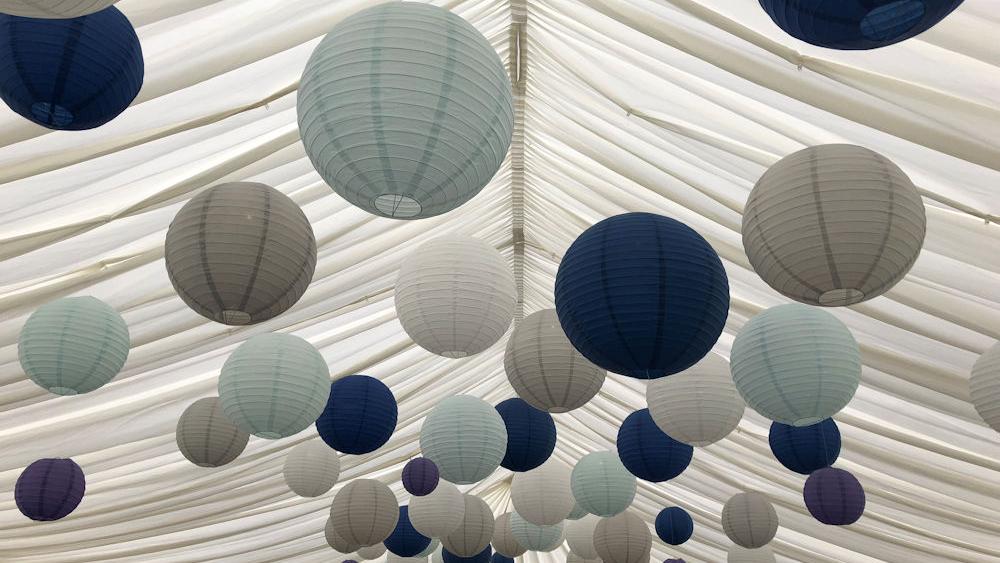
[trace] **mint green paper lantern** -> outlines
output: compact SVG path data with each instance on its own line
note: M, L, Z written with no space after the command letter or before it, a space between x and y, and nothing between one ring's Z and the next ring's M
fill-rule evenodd
M588 454L578 461L571 474L571 489L578 505L589 513L604 517L614 516L626 510L631 504L636 493L637 486L636 477L629 472L622 463L616 453L609 451L601 451Z
M245 431L263 438L274 439L291 436L312 425L323 411L329 394L330 383L329 370L321 354L306 340L290 334L260 334L247 340L232 353L223 366L218 383L219 397L226 417Z
M553 525L541 526L527 521L517 513L513 512L510 517L509 524L512 536L517 542L528 550L542 552L552 551L563 543L563 522Z
M420 444L423 455L437 465L442 478L456 484L469 484L481 481L498 468L506 453L507 441L506 427L500 415L492 405L478 398L466 395L459 395L445 398L428 413L421 429Z
M97 298L84 296L63 298L43 305L30 315L21 331L18 346L19 359L25 374L36 384L58 395L75 395L92 391L106 384L120 372L129 354L130 340L128 329L124 320L113 308Z
M730 367L735 385L749 406L768 419L793 426L807 426L831 417L845 407L853 397L860 382L861 362L859 346L846 326L824 309L794 303L771 307L748 321L737 335L732 346Z

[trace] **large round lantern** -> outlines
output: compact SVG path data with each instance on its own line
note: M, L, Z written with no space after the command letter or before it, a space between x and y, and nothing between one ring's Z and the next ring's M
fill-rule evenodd
M467 236L453 235L432 240L418 247L401 264L394 294L396 313L403 328L416 344L435 354L450 358L461 358L480 353L496 343L506 332L513 318L516 298L516 288L512 271L506 260L496 249L482 241Z
M580 503L575 503L571 513L567 516L567 520L578 520L590 514L578 504Z
M82 130L96 128L110 121L123 112L136 97L143 83L144 65L141 45L134 29L127 17L114 6L96 12L68 19L50 19L0 14L0 96L12 110L29 120L46 128L60 130Z
M397 404L394 396L387 386L377 379L364 375L350 375L336 380L331 384L328 399L324 410L315 423L319 435L328 446L340 452L352 454L363 454L373 452L386 443L394 432L397 420Z
M963 0L876 0L854 1L798 0L760 0L760 4L775 23L788 34L802 41L822 47L843 50L866 50L888 46L921 34L940 22L961 4Z
M297 495L309 498L319 496L329 491L336 483L340 474L340 462L336 452L320 441L311 440L299 444L290 450L286 457L283 469L283 477L289 488Z
M423 454L437 465L442 478L456 484L470 484L480 481L490 475L500 464L506 452L507 436L503 420L497 411L483 400L467 395L459 395L446 398L433 408L424 421L420 435L420 444Z
M632 413L624 420L618 432L616 445L619 457L626 468L635 476L650 482L662 482L677 477L689 466L693 453L693 447L682 443L665 434L654 422L647 408Z
M383 556L386 552L386 548L382 543L378 543L371 546L363 547L357 550L356 554L359 560L366 561L377 559Z
M411 497L408 515L413 526L420 533L431 538L443 538L457 529L462 522L464 515L465 500L463 495L454 484L441 480L432 492L424 496Z
M790 426L776 422L772 423L769 433L769 442L770 448L776 459L789 470L806 475L816 470L832 465L838 458L841 448L841 436L838 428L833 419L827 419L818 423L802 427Z
M728 279L719 256L704 238L688 226L671 218L648 213L627 213L603 220L582 233L567 250L559 266L555 282L555 303L560 323L570 341L590 361L612 372L643 379L654 379L682 371L695 364L710 351L723 330L729 309Z
M539 467L528 472L515 474L511 483L510 496L513 507L519 516L529 522L542 526L556 525L566 519L576 504L570 485L571 469L556 459L551 459Z
M218 386L220 399L225 415L242 429L262 438L275 439L293 435L310 426L323 411L329 388L329 370L321 354L306 340L290 334L261 334L252 337L238 347L225 362L220 373Z
M606 377L606 371L590 362L577 351L567 338L560 324L555 309L546 309L528 315L515 327L508 340L504 360L504 366L509 382L519 396L533 407L552 413L561 413L573 410L587 403L600 391Z
M36 384L58 395L73 395L90 392L106 384L120 372L129 354L130 340L128 328L121 316L107 304L92 296L63 298L43 305L30 315L22 329L18 343L19 361L26 375Z
M596 526L593 539L595 550L601 560L605 563L646 563L649 559L652 542L652 537L645 521L631 511L627 511L612 517L603 518Z
M744 210L742 232L745 251L757 274L773 288L787 297L810 305L841 306L862 302L885 293L906 275L920 253L926 229L925 211L920 195L905 173L886 158L868 149L854 145L835 144L811 147L792 154L775 163L760 179L751 193Z
M103 10L115 4L118 0L0 0L0 13L29 18L63 19L80 17Z
M86 487L85 476L80 466L70 459L62 459L44 458L31 463L20 475L15 483L14 492L16 506L21 513L34 521L52 521L62 519L74 511L82 500Z
M317 257L316 243L311 225L297 204L278 190L260 183L239 182L220 184L202 192L184 205L170 224L165 239L165 260L169 278L176 292L192 310L206 318L228 325L246 325L259 323L277 316L292 307L304 293L312 279Z
M430 538L418 532L413 526L409 518L407 505L399 507L399 517L395 529L389 537L384 540L385 547L392 553L402 557L411 557L416 556L429 546L431 542Z
M974 365L969 382L969 389L972 403L983 420L992 428L1000 432L1000 343L997 343L981 355Z
M491 563L492 559L492 549L490 545L488 545L477 553L468 557L462 557L455 554L446 549L442 549L442 563Z
M860 519L864 512L866 499L862 485L851 473L842 469L830 467L819 469L812 473L806 481L803 492L806 507L815 519L827 525L850 525Z
M429 459L420 457L411 460L403 467L401 478L404 487L412 496L424 496L430 494L437 486L439 482L439 471L436 465Z
M603 563L599 558L592 559L587 559L580 556L572 552L571 552L566 555L565 563Z
M544 552L551 551L563 543L563 522L547 526L540 526L524 519L515 511L511 516L509 523L512 534L519 544L531 551Z
M186 408L179 419L176 428L175 438L179 451L190 461L199 467L219 467L235 460L244 450L249 440L249 434L238 427L225 416L218 397L208 397L197 400Z
M728 362L713 354L709 354L697 364L681 373L652 381L648 384L646 394L648 408L653 420L662 431L677 441L693 446L703 447L723 439L738 426L745 409L745 404L734 384L730 372Z
M662 510L657 516L655 520L655 529L658 537L667 544L674 545L680 545L686 542L693 534L694 526L692 518L683 508L677 507L669 507Z
M389 3L359 12L337 24L316 48L305 67L298 92L298 123L305 151L322 178L344 199L373 214L400 219L418 219L438 215L455 209L476 195L497 172L508 151L513 129L513 105L509 73L489 41L468 22L445 8L415 3Z
M344 539L342 535L335 529L332 517L328 517L324 530L325 538L329 546L339 553L351 553L357 550L361 546L351 543Z
M721 517L724 531L733 542L745 548L754 549L761 547L769 543L774 537L777 531L779 523L777 514L770 500L763 494L756 492L738 493L730 498L724 506Z
M766 546L755 549L748 549L735 544L729 547L727 554L727 563L775 563L776 560L770 547Z
M491 542L493 548L497 554L512 558L522 556L528 549L519 543L512 533L510 520L512 513L508 512L497 517L495 520L493 536Z
M565 524L565 538L570 551L582 558L590 560L599 559L593 543L595 529L601 518L597 516L589 514L576 521L570 521Z
M479 553L490 544L493 535L495 522L492 511L485 501L478 497L467 493L464 497L464 513L461 522L457 528L446 536L441 538L444 548L453 554L462 557L472 557Z
M388 486L374 479L355 479L347 484L336 493L331 506L330 513L334 528L347 542L363 547L372 546L385 540L395 529L399 516L396 498Z
M807 426L831 417L850 402L860 382L861 370L860 350L849 329L833 315L822 309L799 304L786 304L769 308L748 321L736 336L732 348L730 365L734 382L747 404L767 419L795 426Z
M637 485L635 476L629 473L616 454L609 451L601 451L587 454L578 461L571 474L571 488L576 502L589 513L599 516L613 516L622 512L631 504L636 492Z
M504 422L508 438L506 452L500 466L516 472L523 472L532 470L543 464L553 452L556 441L556 427L551 415L532 406L521 398L511 398L500 403L495 407Z

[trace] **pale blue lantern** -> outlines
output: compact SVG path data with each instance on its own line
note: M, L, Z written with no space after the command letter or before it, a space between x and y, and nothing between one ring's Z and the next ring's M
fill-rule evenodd
M601 451L588 454L578 461L571 474L571 489L578 505L589 513L597 516L608 517L619 514L631 505L635 495L637 486L636 477L628 471L614 452Z
M427 416L421 429L420 444L424 456L434 462L438 467L441 478L456 484L470 484L483 480L499 467L505 455L507 446L507 432L502 418L492 405L478 398L466 395L458 395L443 399Z

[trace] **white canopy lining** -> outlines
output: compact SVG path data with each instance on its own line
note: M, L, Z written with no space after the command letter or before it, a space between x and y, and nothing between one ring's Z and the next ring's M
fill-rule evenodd
M395 268L415 244L454 229L484 239L514 258L512 168L507 164L482 194L452 214L413 223L376 218L349 206L320 181L301 149L295 125L294 88L311 48L333 24L371 1L123 0L119 5L137 26L147 61L147 82L135 106L96 132L48 133L3 109L0 125L0 386L0 561L318 561L335 559L321 532L333 492L311 501L292 496L279 475L286 449L316 435L312 430L279 442L255 439L236 462L214 471L193 467L175 450L174 424L186 405L215 392L218 369L236 345L260 331L293 331L319 347L335 375L364 372L386 381L400 401L400 424L390 443L372 456L343 456L342 482L361 475L383 479L405 500L398 478L401 464L418 452L419 425L425 413L446 393L471 393L494 403L513 395L502 369L503 343L465 361L436 358L413 346L396 320L391 300ZM717 518L727 497L744 488L760 489L774 499L782 523L773 545L780 561L837 562L900 561L1000 561L1000 439L969 406L966 382L971 364L1000 334L1000 228L982 220L1000 214L993 192L1000 183L1000 53L991 41L1000 31L997 0L968 0L952 17L919 38L876 52L838 54L789 39L749 0L532 0L528 6L523 185L524 313L552 306L552 285L559 257L579 232L601 218L625 211L650 210L676 217L700 231L719 250L731 279L733 307L717 352L726 357L735 333L752 314L783 301L750 270L739 237L740 211L752 184L768 164L805 145L839 141L859 143L884 153L905 169L925 193L929 223L925 250L908 278L886 296L834 313L850 326L864 349L864 382L855 399L837 418L845 438L839 466L856 473L868 492L867 515L855 525L839 530L815 523L802 506L802 481L772 459L766 443L767 421L749 411L737 433L697 453L687 473L665 485L642 484L634 506L649 522L663 505L681 504L696 518L696 537L677 549L654 541L653 557L719 562L728 544ZM186 308L170 287L162 262L162 241L172 215L199 189L234 179L272 184L300 204L314 225L321 256L313 283L297 307L264 325L237 329L208 322ZM27 315L40 304L70 293L96 295L124 313L134 344L124 372L106 387L82 397L55 397L26 380L17 362L16 337ZM88 494L72 518L48 524L29 523L14 508L12 486L23 466L44 456L73 456L87 472ZM612 375L595 401L558 419L560 459L571 463L588 451L613 448L618 423L644 402L644 383ZM437 1L473 22L510 61L511 4L506 0ZM508 509L509 473L499 471L474 489L498 512ZM527 561L563 561L563 550L525 556Z

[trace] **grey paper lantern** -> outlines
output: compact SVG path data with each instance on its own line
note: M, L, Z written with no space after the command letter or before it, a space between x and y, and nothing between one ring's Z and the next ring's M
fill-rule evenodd
M565 563L604 563L599 559L586 559L574 553L570 552L566 556Z
M240 429L224 415L218 397L207 397L198 400L187 407L178 420L175 436L179 451L190 461L199 467L218 467L232 462L243 452L249 440L249 433Z
M488 403L478 398L466 395L447 397L431 410L424 421L420 435L420 445L424 456L434 462L438 467L442 478L455 484L471 484L486 478L499 466L505 454L507 441L506 427L497 411ZM480 553L476 551L468 556Z
M975 408L984 421L992 428L1000 432L1000 343L997 343L979 357L973 368L969 383L971 400Z
M376 544L358 549L356 553L359 560L372 560L380 558L386 553L387 549L383 543L376 543Z
M570 485L571 469L555 458L551 458L542 465L528 472L514 474L511 485L510 496L512 504L518 515L527 521L540 526L550 526L558 524L567 518L576 504Z
M491 541L494 551L506 557L513 558L523 555L528 549L519 543L512 533L510 522L512 513L508 512L498 516L495 520L493 537Z
M882 155L856 145L830 144L807 148L785 157L772 166L759 180L750 195L744 210L742 232L745 251L753 267L765 282L785 296L810 305L841 306L862 302L885 293L906 275L919 255L926 231L925 210L919 194L911 181L901 169Z
M432 240L420 246L403 261L400 268L394 295L397 316L404 329L417 345L435 354L450 358L467 357L486 350L503 336L512 321L516 302L516 288L512 271L504 257L494 248L482 241L460 234Z
M54 19L65 19L79 17L97 12L115 4L119 0L0 0L0 13L24 17Z
M330 385L328 368L322 356L311 344L299 337L287 334L262 334L252 337L238 347L225 362L220 373L218 386L220 401L226 416L242 429L262 438L273 439L290 436L310 426L322 412L325 407Z
M343 198L373 214L401 219L417 219L438 215L456 208L475 196L497 172L508 150L513 130L513 107L510 81L503 63L487 39L465 20L444 8L408 2L390 3L364 10L340 22L319 44L306 64L298 92L298 123L305 150L320 176Z
M729 547L727 558L727 563L775 563L775 557L770 547L766 546L755 549L748 549L735 544Z
M613 516L622 512L631 505L635 495L637 486L635 476L629 473L615 453L607 451L589 453L578 461L571 474L571 488L576 501L585 511L598 516Z
M386 539L394 530L398 520L399 512L396 498L388 486L374 479L355 479L339 490L333 500L330 512L334 527L346 542L363 547L375 545Z
M311 440L299 444L290 450L286 457L283 469L283 477L289 488L297 495L308 498L320 496L329 491L337 482L340 472L340 462L337 453L320 440Z
M627 511L612 517L602 518L595 528L593 541L595 550L601 560L605 563L645 563L649 561L652 543L652 536L645 521L631 511Z
M440 546L440 540L437 538L432 538L431 541L425 549L415 557L420 558L426 558L434 553L439 550Z
M43 305L30 315L21 331L18 343L18 353L21 366L27 376L38 385L58 395L73 395L90 392L106 384L120 372L129 354L130 340L126 323L113 308L93 296L63 298Z
M411 497L409 504L409 517L414 529L425 536L435 538L442 538L456 530L463 520L465 503L465 498L454 484L441 480L436 488L429 495Z
M510 524L511 532L517 542L531 551L544 552L552 551L563 543L563 522L547 526L539 526L524 519L515 511L510 518Z
M494 529L494 517L487 503L477 496L466 494L464 498L464 512L462 520L459 526L445 537L441 538L443 547L451 553L460 557L471 557L479 553L491 543Z
M598 559L599 557L594 547L593 539L595 528L602 518L595 515L588 515L578 520L565 523L565 537L570 551L584 559Z
M293 306L306 290L313 276L317 256L316 243L310 223L300 208L288 197L271 187L259 183L241 182L217 185L197 195L181 208L168 228L165 243L165 260L169 278L179 296L192 310L209 319L228 325L248 325L271 319Z
M573 410L585 404L599 392L606 377L606 371L590 362L575 349L566 336L559 322L555 309L546 309L528 315L513 331L508 341L504 358L504 366L508 379L518 396L536 408L553 413L561 413Z
M344 539L342 535L335 529L332 517L327 519L324 531L326 540L329 546L339 553L348 554L357 550L359 546L351 543Z
M779 524L778 517L774 507L768 498L764 494L757 492L747 492L737 494L730 498L724 506L721 517L723 528L726 534L733 542L742 547L750 549L760 548L766 545L775 537Z
M728 363L717 355L709 354L696 365L680 373L671 376L653 380L647 386L646 396L650 414L653 420L662 431L676 440L689 445L703 447L723 439L738 426L745 409L745 404L733 382Z

